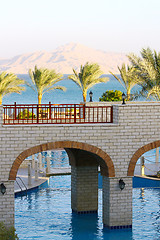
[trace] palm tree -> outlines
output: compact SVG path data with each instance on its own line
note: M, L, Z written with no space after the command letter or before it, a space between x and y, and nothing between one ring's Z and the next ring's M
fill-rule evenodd
M74 74L69 76L68 78L75 82L80 88L82 92L83 96L83 101L86 102L86 98L88 89L89 89L94 85L101 82L107 82L109 79L106 77L99 78L104 73L100 70L100 66L96 63L89 64L88 62L83 66L81 65L79 74L78 74L74 68L73 71Z
M57 89L65 91L66 88L61 86L53 86L53 85L62 80L62 75L58 73L58 74L54 71L56 70L51 70L43 68L38 69L36 65L34 70L33 72L30 68L29 71L29 75L32 81L32 85L28 84L36 93L37 91L38 97L38 104L41 104L42 97L44 93L49 92L49 91Z
M139 84L142 88L141 92L140 92L142 96L144 96L147 98L153 98L156 100L160 100L160 53L157 53L154 49L153 53L152 50L149 48L145 49L142 49L141 53L141 57L139 57L133 54L130 54L128 57L133 66L136 70L135 72L137 76L141 81Z
M20 86L24 84L24 80L19 79L16 75L12 73L8 73L4 71L0 75L0 105L2 104L2 100L3 96L8 94L15 93L19 93L20 95L21 91L24 91L25 89L25 87Z
M134 67L130 66L125 66L125 65L123 62L121 69L119 66L118 69L120 73L121 79L111 72L110 72L120 83L124 88L126 90L127 94L127 99L129 102L131 95L131 90L138 82L139 84L139 80L138 78L135 74L135 70Z

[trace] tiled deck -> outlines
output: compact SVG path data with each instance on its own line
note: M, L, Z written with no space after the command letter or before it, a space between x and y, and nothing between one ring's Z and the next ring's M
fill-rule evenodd
M22 190L25 191L26 189L27 187L27 190L38 187L39 186L45 182L48 181L48 177L45 177L44 174L40 173L39 172L39 177L38 181L35 181L34 172L34 170L32 170L32 177L31 184L29 187L28 182L28 169L26 168L21 168L18 170L17 177L21 178L25 185L25 186L23 184L19 178L17 178L18 184L19 182L20 188L18 185L16 181L15 182L15 193L21 192ZM25 187L26 186L26 188Z

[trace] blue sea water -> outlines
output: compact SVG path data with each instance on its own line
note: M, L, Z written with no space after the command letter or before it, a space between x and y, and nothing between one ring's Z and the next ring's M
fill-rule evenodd
M160 240L160 188L133 188L133 228L125 230L110 230L103 228L102 219L102 189L99 189L99 206L98 215L96 214L78 215L71 212L71 176L55 176L50 178L49 183L43 184L40 188L28 193L27 196L19 196L15 198L15 226L20 240L32 240L36 239L41 240L113 240ZM67 153L63 150L61 151L57 150L51 152L51 167L63 167L68 166L68 160ZM153 156L154 149L147 154ZM42 154L46 157L46 151Z
M55 85L65 86L67 90L64 92L60 90L55 90L44 94L42 98L42 103L48 103L49 101L53 104L58 104L56 103L64 104L62 103L68 104L79 103L83 101L82 94L80 88L72 81L67 78L68 75L64 75L64 79ZM21 94L13 93L9 95L4 96L3 99L2 103L5 104L12 104L16 102L20 104L26 104L28 103L37 104L37 95L31 88L27 87L26 86L26 91ZM93 94L93 101L95 102L99 101L99 99L106 90L119 90L123 92L125 92L125 90L119 82L111 75L105 75L110 79L108 82L104 83L100 83L93 86L89 91L92 90ZM25 75L18 75L18 77L25 80L30 83L31 81L28 74L23 74ZM132 90L133 93L136 89L137 91L137 86L135 86ZM87 96L87 101L89 101L89 93Z

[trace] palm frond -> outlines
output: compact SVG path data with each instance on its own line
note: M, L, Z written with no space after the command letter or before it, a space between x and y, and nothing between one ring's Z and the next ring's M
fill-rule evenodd
M152 97L157 101L159 101L160 99L160 86L154 86L149 92L148 90L147 98Z
M55 90L59 90L66 91L66 88L61 86L54 86L56 87L51 87L43 91L43 94L50 91Z
M87 61L86 63L83 67L81 64L79 73L77 73L73 68L73 72L74 74L69 76L68 78L70 79L78 85L81 90L83 94L83 96L85 96L87 92L87 89L91 88L94 85L101 82L105 82L108 81L108 78L102 78L100 77L103 73L100 68L100 67L97 63L93 63L89 64Z
M0 75L0 96L5 96L3 95L14 93L19 93L20 95L21 91L25 91L25 87L23 86L25 83L25 81L21 79L19 79L16 75L12 73L2 72Z
M74 68L73 71L74 74L68 76L68 80L69 79L76 83L77 86L81 88L81 91L83 89L82 86L79 76L79 75Z
M34 69L34 70L29 69L29 75L32 81L32 84L28 84L26 85L30 87L35 91L36 91L38 95L43 95L44 93L54 89L63 89L63 87L57 86L59 87L53 86L57 83L62 80L63 75L59 73L56 73L55 70L51 70L44 68L38 68L36 65Z
M118 68L121 78L117 77L116 75L111 72L110 72L119 82L124 88L126 90L127 94L127 99L130 100L131 93L130 93L132 88L137 84L139 83L140 79L135 73L135 67L127 65L127 67L123 62L121 69L118 65Z
M115 74L110 71L110 75L111 74L119 81L122 86L126 89L126 87L123 81L120 81L122 80L115 75Z
M159 89L158 91L160 84L160 53L158 53L154 50L153 52L150 48L145 49L143 48L141 52L141 57L137 57L136 55L132 54L131 53L128 57L130 61L135 68L135 74L138 78L139 80L138 85L140 85L142 89L141 89L140 93L148 99L149 98L154 98L155 100L159 99Z

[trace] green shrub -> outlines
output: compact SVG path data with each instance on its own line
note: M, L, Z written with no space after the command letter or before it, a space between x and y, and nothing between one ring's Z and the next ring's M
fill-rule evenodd
M32 114L34 119L36 118L36 116L33 112L33 115L32 112L28 112L28 110L26 109L22 110L24 111L19 112L18 117L17 115L17 119L29 119L27 118L32 119Z
M19 239L16 233L14 232L16 231L14 227L12 227L6 228L3 222L0 222L0 240L17 240Z
M110 102L117 101L122 101L122 92L118 90L112 91L114 90L107 90L106 92L102 94L102 95L99 99L99 101L106 101Z
M160 171L157 172L157 177L160 178Z

